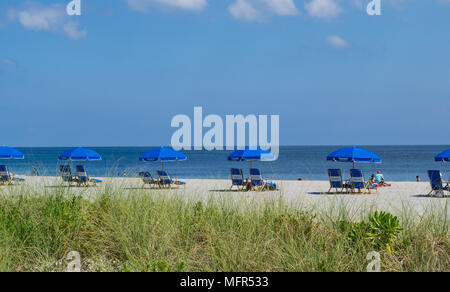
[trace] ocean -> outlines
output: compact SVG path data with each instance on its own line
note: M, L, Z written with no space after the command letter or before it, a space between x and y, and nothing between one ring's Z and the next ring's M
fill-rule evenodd
M358 163L357 167L362 168L367 176L379 170L383 172L387 181L415 181L418 174L424 181L428 180L426 172L429 169L440 169L446 179L450 174L450 163L440 163L434 162L434 156L450 147L446 146L361 146L378 154L383 160L381 164ZM352 163L330 162L326 161L326 155L342 147L340 146L286 146L280 148L279 160L272 162L253 162L254 166L262 169L263 176L275 180L295 180L299 179L314 180L328 180L327 168L341 168L344 172L346 178L349 170ZM250 162L231 162L226 159L230 151L183 151L187 156L189 160L177 162L166 163L165 168L173 176L184 178L229 179L229 168L233 167L242 168L247 176ZM160 162L140 162L137 157L153 147L91 147L103 156L103 161L85 163L91 176L108 177L123 176L124 172L129 177L137 176L138 171L148 170L153 174L162 167ZM50 148L17 148L25 154L25 160L9 160L5 161L11 172L24 175L31 175L35 166L41 175L51 176L59 175L57 156L68 148Z

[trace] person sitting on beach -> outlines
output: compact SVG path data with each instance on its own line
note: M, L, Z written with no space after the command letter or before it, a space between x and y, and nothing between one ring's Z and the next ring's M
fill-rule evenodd
M416 176L416 181L418 182L422 182L422 178L421 180L420 176Z
M384 177L384 175L380 172L382 171L377 171L377 174L375 176L375 180L374 182L380 186L390 187L392 185L387 183L386 184Z
M376 183L375 174L372 174L371 177L370 181L369 179L369 184L370 186L379 187L379 184Z

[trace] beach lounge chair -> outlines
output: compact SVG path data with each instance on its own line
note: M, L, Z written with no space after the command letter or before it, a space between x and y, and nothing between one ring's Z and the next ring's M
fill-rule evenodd
M230 172L232 184L230 189L233 189L233 187L237 187L238 190L243 190L247 187L248 181L247 179L244 179L242 169L238 169L232 168L231 167Z
M150 172L139 172L139 176L142 180L145 186L147 184L151 186L160 186L159 181L158 179L154 179L151 174Z
M330 184L330 188L328 191L329 194L333 188L335 189L337 193L343 193L344 191L348 186L343 180L342 177L342 173L340 169L330 169L329 168L328 173Z
M89 176L87 173L86 168L82 165L78 165L76 166L77 176L77 181L76 181L78 186L89 186L89 184L91 181L94 185L103 181L98 179L97 179L89 177Z
M351 176L350 182L350 186L352 190L352 193L356 193L357 188L359 193L364 193L368 192L370 194L372 189L375 189L377 192L377 186L373 185L369 182L365 182L363 173L361 169L351 169L350 172L350 178Z
M11 176L6 165L0 165L0 184L5 185L10 185L16 182L20 183L21 182L25 181L25 179L19 178L14 177L16 176Z
M12 180L7 169L6 165L0 165L0 184L4 185L7 184L11 184L12 182Z
M435 195L442 196L444 195L444 191L450 192L449 185L445 186L443 184L441 172L438 170L428 170L428 177L429 177L432 190L431 191L428 195L431 195L434 191Z
M250 182L252 189L259 191L268 190L276 190L276 184L269 182L267 178L263 180L262 174L260 169L257 169L253 168L249 170L250 176Z
M69 184L72 183L77 182L77 177L72 175L70 166L68 165L60 165L59 168L62 180L64 181L62 182L68 182Z
M159 179L159 183L161 187L166 188L172 188L173 185L180 186L184 186L187 184L184 182L176 180L178 179L172 180L172 179L168 173L167 171L157 171L157 172Z

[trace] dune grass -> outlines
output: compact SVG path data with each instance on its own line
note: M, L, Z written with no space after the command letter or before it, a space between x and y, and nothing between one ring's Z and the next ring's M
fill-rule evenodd
M71 251L78 251L81 255L82 271L252 271L365 271L368 264L366 257L369 252L375 250L381 254L381 271L450 271L449 241L447 209L430 211L420 218L409 218L407 213L400 217L398 229L382 230L375 235L368 218L356 223L347 219L344 213L337 217L322 213L312 213L294 208L277 199L270 201L253 200L232 201L223 196L219 198L212 196L208 201L191 199L165 191L139 190L124 191L113 187L99 188L97 197L87 200L75 195L70 188L35 189L26 186L0 189L0 271L64 271L67 264L65 257Z

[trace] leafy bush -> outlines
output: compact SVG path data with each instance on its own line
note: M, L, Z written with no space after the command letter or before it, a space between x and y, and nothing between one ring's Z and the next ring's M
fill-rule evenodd
M392 247L397 239L398 235L402 229L399 225L400 225L398 218L389 213L383 212L383 211L379 213L377 212L369 216L369 220L367 236L370 241L374 247L378 249L382 249L386 248L388 251L392 251Z
M355 223L346 221L341 221L338 223L338 227L341 232L347 234L348 238L352 240L352 242L366 242L372 247L378 250L382 250L386 249L387 251L391 252L401 230L398 218L389 213L378 211L368 216L368 222L364 221Z

